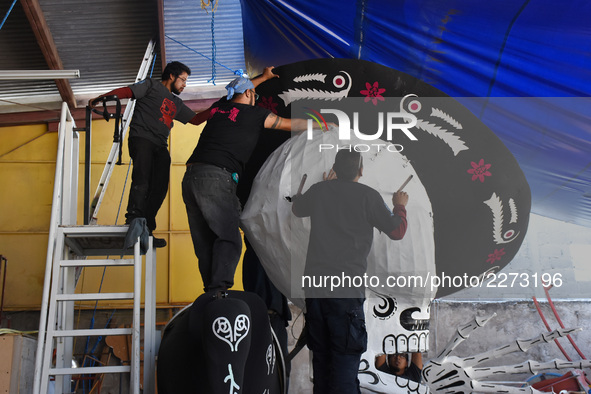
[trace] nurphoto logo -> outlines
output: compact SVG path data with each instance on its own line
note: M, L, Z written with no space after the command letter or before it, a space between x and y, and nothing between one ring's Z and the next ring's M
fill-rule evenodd
M404 149L402 145L392 141L418 141L411 129L417 125L417 118L413 113L407 112L402 108L398 111L380 111L361 106L358 100L350 99L339 102L323 108L314 109L309 106L301 106L301 113L308 117L307 126L307 140L312 141L314 137L314 128L319 129L323 132L336 132L328 124L336 124L339 142L359 152L367 152L371 150L395 152L400 152ZM318 150L339 150L340 144L321 143ZM354 144L352 140L365 142Z

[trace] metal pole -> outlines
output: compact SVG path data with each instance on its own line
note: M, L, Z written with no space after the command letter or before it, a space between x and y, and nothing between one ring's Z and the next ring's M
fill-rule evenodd
M85 169L84 192L84 225L88 225L90 221L90 195L91 161L91 134L92 112L90 107L86 105L86 125L85 130L86 134L85 139Z
M0 305L0 324L3 314L3 310L4 298L6 281L7 261L7 260L4 256L0 255L0 271L2 263L4 263L3 277L2 284L2 289Z

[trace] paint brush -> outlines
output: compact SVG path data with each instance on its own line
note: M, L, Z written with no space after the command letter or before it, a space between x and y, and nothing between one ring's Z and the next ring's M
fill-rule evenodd
M404 188L410 181L413 177L412 173L405 181L397 191L397 192L401 192Z
M302 191L307 178L307 174L304 174L301 180L297 193L297 195L301 194Z

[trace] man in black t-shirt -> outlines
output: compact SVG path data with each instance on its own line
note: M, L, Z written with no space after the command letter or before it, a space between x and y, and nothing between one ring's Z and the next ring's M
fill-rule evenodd
M209 111L209 119L201 135L197 146L187 162L187 169L182 183L183 199L186 205L191 235L197 257L205 291L217 291L222 293L233 285L234 274L241 255L242 241L239 230L240 203L236 194L236 189L245 165L255 147L260 134L265 128L298 132L306 129L308 122L304 119L290 119L279 117L267 109L254 105L258 96L255 91L255 86L271 78L278 77L272 71L272 67L267 67L262 75L251 80L243 77L237 78L226 86L229 95L212 105Z
M119 88L90 100L89 104L92 108L101 97L115 95L120 99L133 98L136 102L128 139L129 153L133 163L132 179L126 215L126 224L131 224L135 218L145 218L150 236L156 227L155 218L167 194L171 161L167 141L175 119L185 124L190 123L197 125L207 120L207 112L197 114L184 104L178 95L183 91L191 71L187 66L179 62L171 62L164 69L161 81L149 78L129 86ZM166 240L154 237L153 246L158 247L166 247Z
M293 198L292 212L298 217L310 217L311 227L304 276L317 279L329 276L363 276L367 268L367 259L373 240L374 226L393 240L403 239L407 226L405 206L409 196L403 192L395 192L392 199L395 208L390 212L378 191L357 182L363 173L362 158L358 151L339 150L333 168L337 178L312 185L307 192ZM312 284L304 288L306 296L306 320L308 328L308 344L313 356L314 394L340 393L360 393L359 384L357 377L361 355L367 349L367 335L363 308L365 289L352 287L335 289L319 288ZM318 283L313 279L310 283Z

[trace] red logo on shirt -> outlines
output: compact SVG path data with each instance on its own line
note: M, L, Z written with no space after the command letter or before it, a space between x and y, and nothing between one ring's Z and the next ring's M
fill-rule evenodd
M169 100L170 99L165 98L162 103L162 104L160 108L162 115L162 116L159 120L165 124L170 128L172 127L172 122L174 117L176 113L176 106L173 101Z
M236 122L236 118L240 111L240 110L236 108L232 108L230 111L226 111L220 110L217 106L210 111L209 119L210 119L217 113L229 114L228 117L231 121Z

